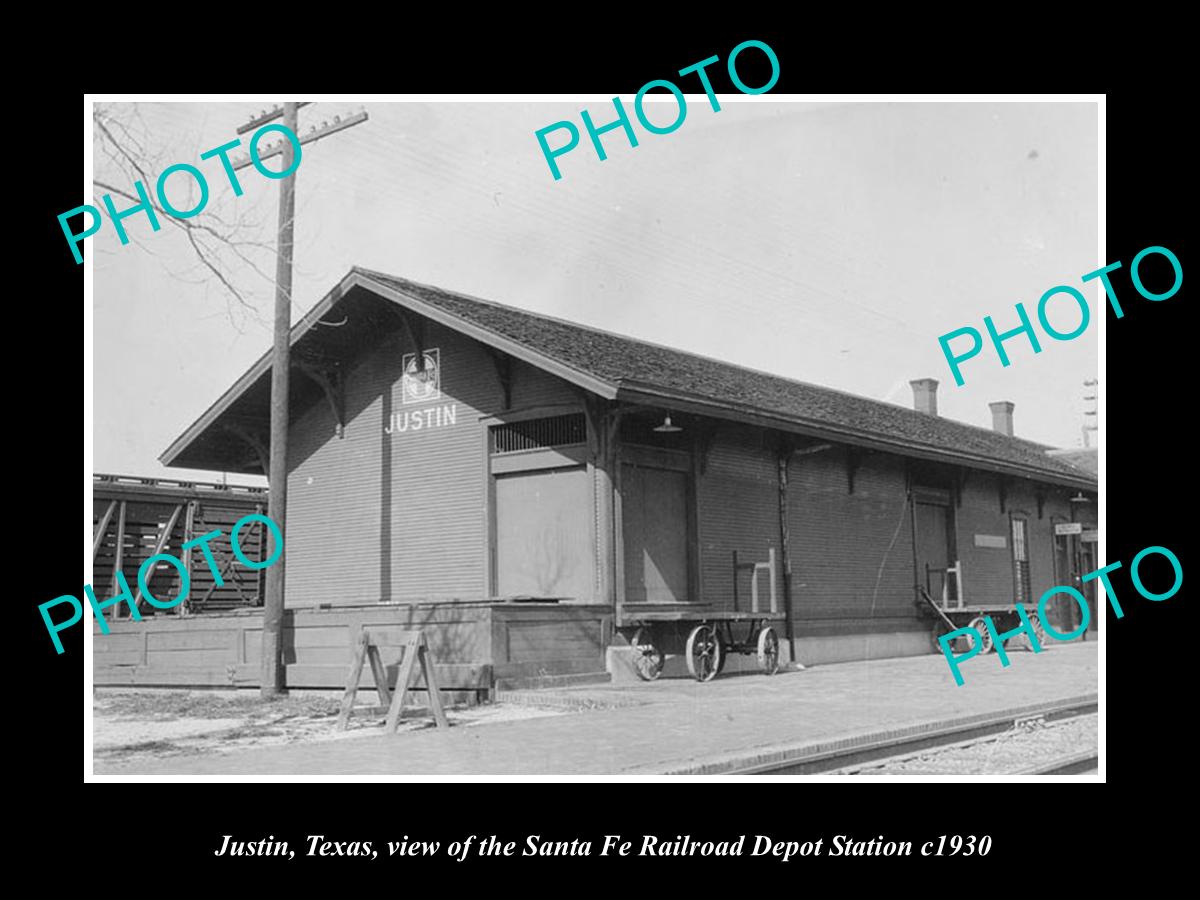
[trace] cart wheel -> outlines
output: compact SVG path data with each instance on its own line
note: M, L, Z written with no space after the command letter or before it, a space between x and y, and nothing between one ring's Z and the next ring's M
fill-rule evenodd
M634 651L634 667L637 674L642 680L651 681L656 680L661 674L665 660L665 654L654 644L650 630L644 627L639 627L636 631L632 640L631 645Z
M982 616L974 618L969 624L968 627L974 630L980 635L980 639L982 643L982 648L981 652L984 654L990 653L993 649L993 642L991 634L986 625ZM972 641L971 646L974 647L973 639L967 639Z
M1039 646L1044 645L1046 639L1045 630L1040 617L1036 614L1030 618L1031 626ZM1033 649L1032 643L1026 638L1026 646L1031 652Z
M772 627L765 627L759 633L757 644L757 653L759 666L766 675L773 675L779 670L779 645L777 637Z
M946 633L943 626L936 626L931 630L932 649L935 654L942 652L941 648L940 639Z
M697 626L690 632L686 646L686 656L689 673L697 680L703 682L709 681L717 674L721 667L722 648L718 634L713 626L703 624Z

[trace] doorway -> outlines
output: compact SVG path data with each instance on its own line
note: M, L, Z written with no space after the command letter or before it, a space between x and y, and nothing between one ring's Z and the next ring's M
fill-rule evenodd
M496 595L503 597L531 597L591 601L593 580L590 481L584 466L496 474L494 483L495 503Z
M1095 582L1082 583L1080 574L1092 568L1084 568L1090 555L1094 554L1095 544L1082 543L1076 534L1056 535L1054 539L1055 563L1055 584L1074 588L1083 594L1088 604L1090 617L1089 627L1082 637L1086 640L1087 633L1093 633L1097 626ZM1076 630L1082 621L1082 613L1076 600L1067 595L1059 594L1048 604L1048 614L1056 629L1063 633L1070 633Z
M951 555L949 504L929 499L918 499L915 504L916 545L919 580L928 590L934 601L940 605L955 607L959 605L959 588L954 579L947 574L947 570L953 563Z
M626 603L685 603L690 601L689 578L689 474L684 471L627 463L621 467L621 501Z
M1094 636L1099 629L1100 623L1103 612L1098 605L1097 580L1093 579L1082 583L1081 588L1089 606L1090 618L1086 634ZM1097 556L1098 542L1080 537L1080 573L1090 573L1096 571L1099 567Z

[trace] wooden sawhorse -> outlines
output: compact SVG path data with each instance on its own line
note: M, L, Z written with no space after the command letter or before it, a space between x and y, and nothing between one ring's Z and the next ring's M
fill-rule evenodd
M337 731L345 730L352 712L365 660L369 658L380 703L388 709L385 725L386 733L395 734L418 659L424 676L431 712L438 728L448 728L448 722L443 708L432 662L425 637L422 631L403 632L403 656L400 662L394 692L389 691L387 675L377 645L372 641L368 630L363 628L357 641L337 722Z

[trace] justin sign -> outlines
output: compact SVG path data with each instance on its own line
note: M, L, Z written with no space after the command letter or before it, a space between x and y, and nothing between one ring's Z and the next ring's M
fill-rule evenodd
M404 354L402 358L401 406L416 406L440 400L442 396L440 384L441 369L439 348L434 348L423 351L423 365L419 366L416 353ZM457 424L457 405L452 403L392 413L384 431L388 435Z

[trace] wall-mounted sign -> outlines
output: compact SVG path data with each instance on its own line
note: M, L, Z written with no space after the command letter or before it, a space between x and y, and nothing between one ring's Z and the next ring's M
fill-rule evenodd
M431 348L424 351L423 358L424 365L419 368L417 355L413 352L402 356L401 406L412 406L442 399L440 353L439 348ZM383 431L387 435L424 430L457 424L457 403L445 403L423 409L412 409L392 413Z
M1055 525L1055 534L1059 536L1068 535L1076 535L1082 533L1082 523L1059 523Z
M440 381L440 352L438 348L426 349L423 355L424 365L419 368L417 355L413 353L404 354L402 358L403 371L402 380L402 405L416 405L441 398Z
M1007 546L1006 536L1001 535L974 534L974 546L984 548L1005 549Z
M440 406L421 410L403 411L399 413L392 413L390 420L383 432L390 434L436 428L456 424L457 414L457 404L444 404Z
M1094 543L1098 542L1098 530L1086 530L1081 532L1080 538L1082 542Z

